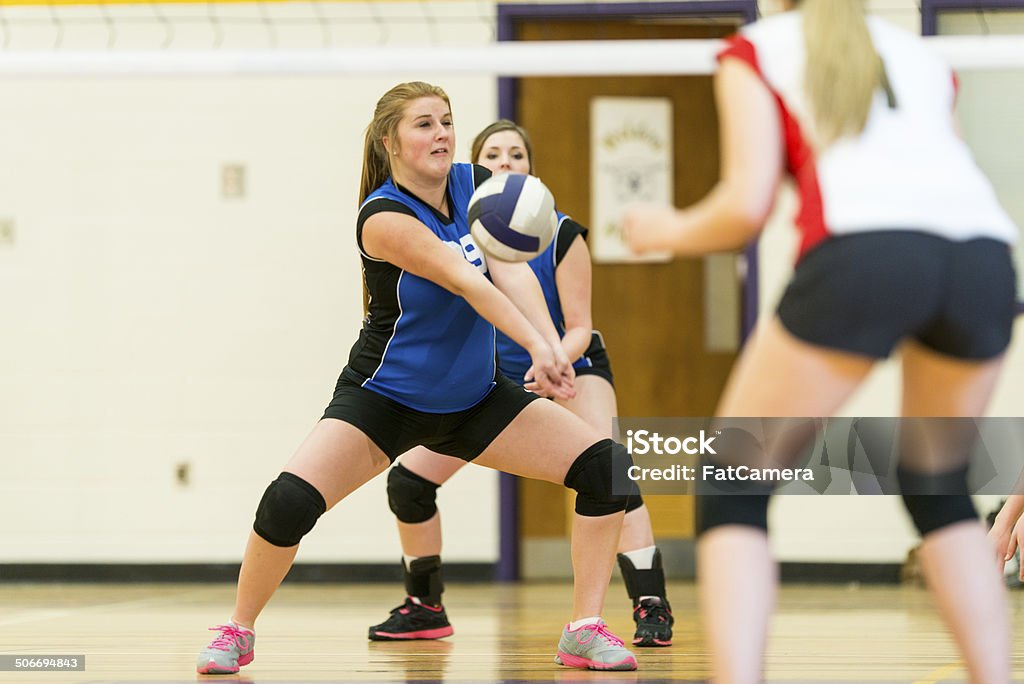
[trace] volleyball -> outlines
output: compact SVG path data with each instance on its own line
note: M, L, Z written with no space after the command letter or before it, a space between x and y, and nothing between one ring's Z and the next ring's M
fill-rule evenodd
M553 196L538 177L523 174L507 173L490 177L478 187L471 198L468 209L468 217L471 233L477 245L490 256L503 261L516 262L529 261L545 250L552 240L557 224Z

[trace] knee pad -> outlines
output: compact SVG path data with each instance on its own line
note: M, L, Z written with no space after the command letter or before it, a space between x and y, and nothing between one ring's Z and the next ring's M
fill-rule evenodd
M644 502L637 486L635 492L629 495L626 505L625 510L627 514L643 506Z
M390 508L399 521L406 523L422 523L433 517L437 511L436 502L436 492L439 486L420 476L398 463L390 470L387 482L388 499Z
M967 479L967 467L936 475L917 473L897 467L897 475L905 507L922 537L941 528L967 520L977 520L977 512L969 495Z
M629 494L619 495L613 494L613 464L617 462L628 464L631 460L624 446L609 439L604 439L585 450L573 463L566 474L564 481L565 486L577 491L575 506L575 512L583 516L597 517L625 511Z
M767 531L767 508L775 485L751 480L719 480L714 477L705 477L698 480L695 487L696 497L696 536L698 537L716 527L726 525L741 525ZM708 464L720 469L720 465L701 458L700 465L702 473Z
M716 527L724 525L741 525L767 531L767 512L770 496L768 492L757 494L752 493L731 495L709 494L697 496L696 514L696 533L698 537Z
M326 511L326 503L319 491L309 483L292 473L283 472L267 488L259 504L253 529L261 538L278 547L289 547L297 545L303 536L311 530L320 516Z

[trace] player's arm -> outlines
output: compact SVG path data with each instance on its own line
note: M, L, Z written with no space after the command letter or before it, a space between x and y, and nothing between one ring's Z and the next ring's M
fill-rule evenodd
M563 348L570 359L578 359L589 347L593 333L592 312L592 275L590 254L582 235L576 235L564 256L558 264L555 274L556 285L564 319L566 331L561 342Z
M637 206L627 210L623 222L624 236L635 253L667 251L690 256L741 248L757 235L765 223L774 203L783 168L783 144L779 114L773 95L755 72L746 63L734 58L726 58L722 62L714 80L717 109L720 117L722 173L719 182L702 200L684 210L655 206Z
M554 349L509 299L501 292L477 269L466 261L463 256L444 244L418 220L408 215L392 212L379 212L366 219L361 232L363 248L367 255L384 260L408 272L428 280L463 298L485 319L527 350L536 367L538 382L555 397L568 398L572 396L571 387L563 381Z
M552 320L545 301L542 290L534 272L527 262L513 263L492 258L488 260L488 269L495 286L508 297L554 350L560 367L560 372L571 381L574 375L569 356L565 353L560 336Z

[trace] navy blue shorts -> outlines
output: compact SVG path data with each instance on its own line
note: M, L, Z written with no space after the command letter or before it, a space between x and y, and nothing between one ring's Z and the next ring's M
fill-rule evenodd
M588 360L589 365L574 368L576 376L589 375L596 375L606 379L614 388L614 381L609 357L601 333L595 330L592 335L591 343L582 356Z
M809 343L880 359L888 357L902 339L911 338L939 353L962 359L983 360L999 356L1008 347L1017 310L1015 273L1008 244L992 239L954 241L919 231L892 230L855 233L831 238L821 243L801 259L779 305L778 316L789 333Z
M365 434L394 462L397 457L416 446L424 446L438 453L470 461L479 456L528 404L539 398L498 373L495 387L477 404L467 409L452 413L429 413L416 410L368 389L343 376L339 378L333 397L322 418L333 418L352 424Z

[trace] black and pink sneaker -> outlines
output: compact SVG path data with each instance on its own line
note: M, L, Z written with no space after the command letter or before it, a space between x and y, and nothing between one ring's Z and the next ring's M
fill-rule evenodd
M424 604L409 595L403 604L392 610L389 618L384 622L369 628L368 639L381 641L435 639L451 636L454 632L442 605L432 606Z
M636 626L636 631L632 642L634 646L647 647L669 646L672 642L672 629L674 622L670 606L666 598L646 598L641 600L634 609L633 616Z

